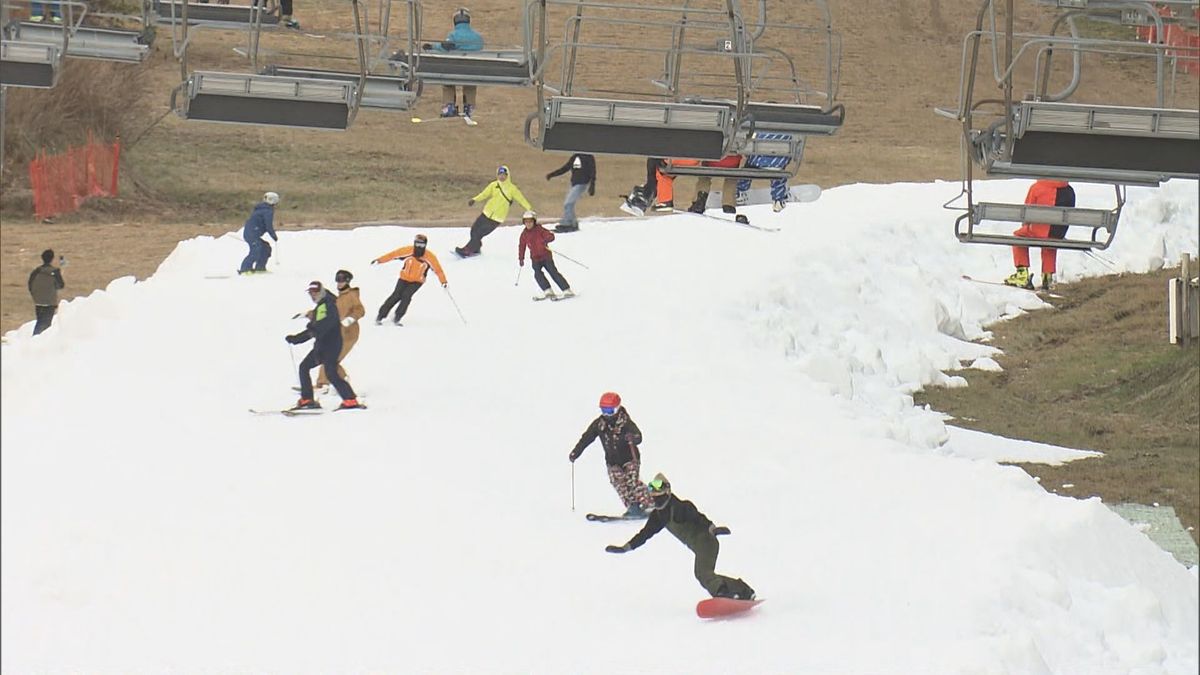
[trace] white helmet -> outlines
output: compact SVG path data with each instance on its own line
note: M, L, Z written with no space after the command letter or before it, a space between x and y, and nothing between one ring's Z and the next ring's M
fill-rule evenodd
M263 197L264 202L270 205L274 205L278 204L280 200L280 196L275 192L266 192Z
M523 213L522 217L522 221L529 219L532 219L536 221L536 214L533 210L528 210Z

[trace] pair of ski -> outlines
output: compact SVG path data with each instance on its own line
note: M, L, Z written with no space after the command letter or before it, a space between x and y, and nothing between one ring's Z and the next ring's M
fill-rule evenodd
M555 295L553 296L537 295L531 297L534 302L539 302L547 299L553 302L557 302L572 299L570 298L579 297L577 293L572 295Z
M292 408L280 410L261 410L250 408L249 412L254 415L260 416L271 415L280 415L288 417L313 416L323 414L330 411L323 408ZM348 410L364 410L368 408L364 404L354 408L334 408L332 412Z
M449 117L441 117L425 119L417 117L413 117L409 120L415 124L434 122L443 120L458 119L462 119L467 126L477 126L479 123L468 116L464 115L460 118L459 116Z
M1064 296L1056 294L1044 289L1026 288L1018 286L1014 286L1006 283L979 279L974 278L968 275L962 275L962 279L968 281L983 284L999 286L1006 288L1034 293L1040 296L1057 299L1062 299Z
M700 600L696 607L696 613L700 618L711 619L727 618L741 614L748 611L763 601L762 599L746 600L718 597ZM586 513L587 521L597 522L637 521L646 519L646 516L607 515L603 514Z

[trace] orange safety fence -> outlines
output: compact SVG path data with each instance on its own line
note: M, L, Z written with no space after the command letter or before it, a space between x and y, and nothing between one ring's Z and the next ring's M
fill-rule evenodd
M1172 48L1166 51L1167 57L1176 58L1179 68L1185 72L1200 76L1200 32L1189 30L1178 24L1170 24L1164 27L1164 33L1162 43ZM1152 26L1138 28L1137 33L1139 38L1151 43L1157 42L1157 28ZM1168 7L1159 7L1159 13L1164 16L1173 16L1174 12ZM1200 10L1195 10L1195 17L1200 20Z
M96 143L89 132L87 145L71 148L61 154L47 155L44 150L29 164L30 181L33 191L34 212L38 219L45 219L57 215L75 211L87 200L94 197L112 197L118 195L118 174L120 154L120 141L119 137L111 144Z

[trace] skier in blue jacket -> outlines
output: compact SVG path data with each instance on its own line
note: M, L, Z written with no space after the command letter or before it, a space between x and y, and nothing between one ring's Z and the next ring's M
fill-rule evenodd
M263 195L263 200L255 206L252 213L244 225L243 236L249 247L249 252L242 262L237 273L266 272L266 264L272 253L272 247L262 238L265 233L277 242L278 238L273 227L274 209L281 199L276 192L268 192Z
M470 26L471 16L467 8L459 8L453 16L453 29L441 43L423 45L423 49L440 52L471 52L483 50L484 38ZM443 108L440 117L454 117L458 115L456 104L456 87L451 85L443 85ZM475 107L477 86L463 85L463 117L471 117Z

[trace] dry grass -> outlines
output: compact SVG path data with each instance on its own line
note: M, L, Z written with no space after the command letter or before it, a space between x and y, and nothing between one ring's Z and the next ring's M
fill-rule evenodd
M1057 310L1036 312L993 326L994 344L1005 351L998 359L1004 372L964 372L971 386L965 389L925 391L917 399L956 417L959 425L1005 436L1105 452L1105 457L1072 462L1058 468L1035 464L1021 465L1052 492L1079 497L1100 496L1107 502L1159 503L1173 506L1186 526L1200 525L1200 344L1186 350L1166 343L1166 279L1178 275L1178 269L1151 274L1087 280L1062 288L1066 299L1053 301Z

